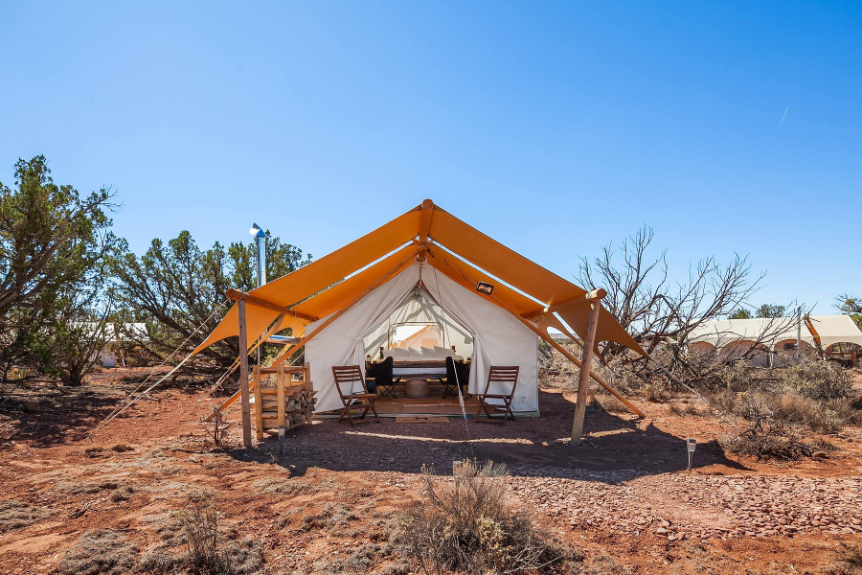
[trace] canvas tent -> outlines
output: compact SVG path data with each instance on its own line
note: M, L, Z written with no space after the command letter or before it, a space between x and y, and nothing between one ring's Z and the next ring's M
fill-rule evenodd
M367 353L365 342L396 313L417 286L421 286L441 310L467 331L474 347L471 386L485 381L490 364L522 365L517 408L531 411L537 408L536 371L537 334L559 349L547 333L551 327L575 339L586 337L591 306L587 291L548 271L478 231L427 200L419 206L336 251L285 276L240 296L246 310L244 326L249 336L246 346L251 349L260 335L289 327L301 340L283 350L272 365L279 365L304 345L321 411L339 407L330 369L331 365L362 364ZM644 351L605 309L599 311L594 342L612 341L646 355ZM222 339L239 335L239 301L195 352ZM491 293L476 291L480 283L489 285ZM561 351L574 362L579 363L566 349ZM639 413L624 397L610 391ZM594 375L595 379L610 390L606 382Z
M782 318L760 318L708 321L698 327L689 337L689 343L691 347L747 350L756 345L765 351L761 354L756 354L756 361L764 365L768 364L770 354L778 358L797 341L797 319L790 317ZM842 343L852 343L862 346L862 332L848 315L834 315L832 316L807 316L801 323L800 338L803 350L826 350L832 345Z

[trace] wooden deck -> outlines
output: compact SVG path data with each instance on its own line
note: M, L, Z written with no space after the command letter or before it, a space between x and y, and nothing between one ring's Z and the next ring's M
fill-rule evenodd
M455 396L450 395L443 399L443 387L440 385L430 384L430 395L426 398L406 398L404 384L394 387L398 397L378 397L376 404L377 412L381 417L408 416L451 417L455 416L462 417L462 412L457 395ZM473 417L479 408L478 401L474 398L467 399L465 395L465 408L468 417Z

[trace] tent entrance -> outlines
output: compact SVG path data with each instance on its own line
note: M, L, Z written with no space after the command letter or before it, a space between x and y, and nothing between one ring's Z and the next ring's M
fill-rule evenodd
M365 351L366 373L369 382L387 375L380 373L381 363L385 366L392 361L392 374L399 382L394 388L395 398L390 394L381 395L377 401L378 413L398 417L404 415L443 416L463 416L457 394L447 393L443 383L447 376L446 362L449 357L460 366L465 394L472 360L474 338L470 331L443 309L435 299L424 287L420 278L387 317L362 340Z

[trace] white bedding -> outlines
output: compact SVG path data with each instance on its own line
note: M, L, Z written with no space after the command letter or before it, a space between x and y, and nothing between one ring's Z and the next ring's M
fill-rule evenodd
M424 348L392 348L383 352L384 358L391 357L396 361L401 360L428 360L445 361L445 357L451 357L458 360L464 359L449 348L440 347Z

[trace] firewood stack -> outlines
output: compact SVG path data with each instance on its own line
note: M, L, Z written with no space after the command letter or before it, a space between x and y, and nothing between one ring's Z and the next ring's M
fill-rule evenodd
M314 387L309 380L309 369L307 365L300 367L291 367L290 371L304 376L303 381L294 381L287 368L276 369L253 367L254 417L256 423L258 440L262 439L264 432L278 433L279 428L290 429L312 421L316 402ZM264 381L265 376L270 376L269 381Z
M293 427L300 424L310 422L313 417L314 409L316 402L315 393L308 385L301 388L288 388L296 391L287 396L286 394L286 422L289 427Z

